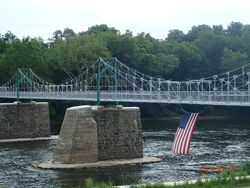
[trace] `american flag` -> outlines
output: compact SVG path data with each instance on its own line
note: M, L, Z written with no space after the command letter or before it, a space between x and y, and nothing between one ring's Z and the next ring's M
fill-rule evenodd
M175 137L173 147L173 153L180 154L189 154L189 150L192 137L199 114L200 113L190 113L184 112L178 127Z

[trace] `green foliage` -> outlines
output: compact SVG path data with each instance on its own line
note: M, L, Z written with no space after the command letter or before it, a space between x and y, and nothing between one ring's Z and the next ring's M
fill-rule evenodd
M100 57L116 57L123 63L130 67L150 76L163 78L169 80L183 81L193 79L199 79L218 74L234 69L239 66L249 63L250 57L250 25L245 25L240 22L231 22L225 30L222 25L214 25L211 27L207 25L203 25L193 26L190 31L186 34L177 29L170 30L164 40L155 39L148 33L141 32L134 37L132 32L128 30L123 34L115 28L109 27L105 24L97 25L90 27L87 31L83 31L77 34L70 28L55 31L46 44L41 37L35 38L26 37L19 39L9 31L0 37L0 85L6 83L16 72L18 68L31 68L37 75L45 80L56 84L60 84L70 79L69 75L77 76L82 73ZM164 116L165 112L156 108L160 107L150 103L148 112L142 113L146 116ZM58 115L59 108L51 103L52 116ZM217 114L221 114L230 115L226 112L217 111ZM212 114L211 110L208 114Z
M99 188L111 188L115 187L111 181L107 182L109 183L100 182L102 183L97 183L96 187Z
M182 38L185 34L181 31L177 29L172 29L174 30L170 30L166 39L165 38L166 41L173 40L180 42L182 39Z
M85 180L87 188L92 188L94 186L93 179L92 178L88 178Z
M240 167L239 167L241 170L242 171L249 175L250 175L250 162L247 158L243 161L242 162L242 163Z
M157 73L158 77L166 78L166 77L168 74L173 72L175 68L179 67L180 62L179 58L174 56L175 55L166 55L162 53L159 53L156 57L156 62L158 67L157 68Z
M225 48L229 46L230 38L226 36L222 35L217 35L213 32L212 31L208 31L200 34L199 38L194 41L194 44L201 50L205 53L206 57L209 61L209 69L206 69L209 71L210 75L219 74L220 59L223 55L223 52Z
M247 64L248 62L247 57L248 59L248 55L245 53L241 53L240 51L234 52L233 51L228 49L229 48L224 48L223 52L223 56L221 58L221 62L219 68L222 71L220 72L225 72L236 69L237 68ZM241 69L240 71L242 71Z
M224 170L223 172L222 170L222 179L225 180L228 178L228 172Z
M235 36L234 37L236 36L241 37L244 31L244 29L243 31L244 25L240 22L231 22L226 31L227 34L231 36Z

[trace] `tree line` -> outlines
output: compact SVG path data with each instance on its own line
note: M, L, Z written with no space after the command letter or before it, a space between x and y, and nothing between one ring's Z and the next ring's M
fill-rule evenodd
M158 39L154 38L148 33L143 32L133 35L132 31L128 30L123 34L115 28L109 27L105 24L92 26L86 31L75 33L72 29L56 30L46 43L41 37L34 38L26 37L19 39L10 31L0 37L0 85L4 84L14 75L18 68L30 68L40 77L47 81L57 84L60 84L70 79L68 74L76 76L85 71L87 67L95 62L98 57L117 57L117 59L128 66L145 74L166 79L178 81L183 81L193 79L198 79L222 73L237 68L250 62L250 25L244 24L240 22L232 22L225 28L221 25L212 25L214 26L202 25L194 26L189 30L187 34L177 29L170 30L166 35L166 39ZM153 114L158 112L152 112Z

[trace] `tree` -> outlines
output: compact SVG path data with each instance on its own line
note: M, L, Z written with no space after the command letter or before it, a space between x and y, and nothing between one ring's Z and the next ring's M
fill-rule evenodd
M239 50L246 53L248 56L248 60L250 57L250 31L245 31L240 39L240 43L239 41L240 46L238 47L238 51Z
M137 58L138 70L143 73L146 74L150 75L154 75L156 70L156 63L154 54L152 54L153 48L153 46L151 42L150 43L150 38L148 35L147 38L144 32L143 32L134 37L136 42L138 51L137 52Z
M63 32L61 30L57 30L53 33L53 37L48 39L50 42L49 41L49 46L51 46L54 42L55 44L55 40L56 41L63 38Z
M71 29L67 28L65 29L64 30L62 34L62 37L66 39L67 38L76 36L75 32Z
M5 41L1 38L0 39L0 54L4 53L6 51L7 45Z
M216 35L220 35L225 33L224 29L222 25L213 25L213 31Z
M244 25L240 22L231 22L226 31L227 34L231 36L235 36L234 37L236 36L241 37L243 33Z
M120 31L116 29L113 27L109 28L106 24L102 24L100 25L96 25L89 28L88 27L88 31L87 32L83 32L79 33L79 35L88 34L94 34L98 35L104 32L108 32L108 31L113 33L116 34L120 34Z
M101 40L105 41L105 42L107 45L108 50L110 51L112 57L113 56L114 58L116 51L116 47L118 38L118 34L115 33L111 31L106 31L108 32L103 32L98 34L98 36Z
M1 38L5 41L6 44L11 44L16 40L18 39L14 34L9 31Z
M180 61L178 68L176 68L170 76L169 79L177 80L181 81L193 79L198 79L210 75L210 73L208 70L208 60L205 55L203 51L201 50L195 45L191 43L187 42L183 42L181 43L177 43L174 45L172 54L176 57L178 57Z
M250 31L250 25L248 24L246 24L245 26L244 24L243 33L249 31Z
M138 69L140 65L138 59L138 50L139 50L137 45L136 40L133 36L132 38L130 31L126 33L117 37L116 45L116 49L114 53L112 54L116 57L123 63L129 66L130 67L138 70Z
M223 52L223 56L219 59L221 59L220 68L221 72L225 72L236 69L237 68L247 64L248 63L247 61L248 55L244 53L238 52L240 51L234 52L233 51L226 48L225 48Z
M110 53L106 47L107 43L101 39L103 38L98 37L94 34L87 35L75 36L67 37L65 40L59 39L53 44L50 50L50 65L52 65L52 69L57 71L57 75L53 75L53 78L57 84L64 82L69 79L68 75L65 73L65 69L70 72L74 75L77 76L84 71L97 60L98 57L110 57Z
M180 62L179 58L174 56L175 55L166 55L161 53L159 54L158 54L156 58L157 66L157 76L161 77L166 79L168 75L174 71L174 69L178 68Z
M203 32L205 33L201 33L199 38L194 41L194 44L201 50L205 53L207 59L209 59L210 63L210 68L206 71L210 72L211 75L219 73L220 59L222 57L224 48L227 47L229 47L230 41L228 37L223 35L217 35L213 33L215 32Z
M200 37L198 36L202 33L212 31L212 28L210 26L203 24L204 25L193 26L191 30L189 30L187 36L186 34L184 38L183 36L183 40L190 41L188 42L192 42L196 39Z
M185 34L181 31L177 29L172 29L174 30L170 30L168 34L168 37L164 40L168 41L171 40L175 40L179 42L180 42L182 38Z
M31 39L30 37L26 37L21 40L17 39L14 40L11 45L8 46L5 53L3 53L0 62L2 69L1 73L1 77L6 81L8 81L5 79L9 79L17 72L18 68L31 68L36 74L41 75L42 78L46 78L48 75L46 64L47 49L46 45L40 44L44 42L42 42L35 39Z

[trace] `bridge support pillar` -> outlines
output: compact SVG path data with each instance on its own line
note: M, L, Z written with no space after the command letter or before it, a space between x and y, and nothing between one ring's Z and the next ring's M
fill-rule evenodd
M98 154L97 131L97 125L92 116L92 106L79 106L77 107L72 107L67 109L63 122L58 141L52 160L53 162L70 163L95 162L98 161Z
M52 162L57 163L72 164L91 162L103 160L118 159L141 158L143 157L142 135L142 130L140 116L140 111L138 107L129 107L125 108L120 105L114 106L110 108L105 108L102 106L86 106L80 106L68 108L66 112L56 148L54 152Z
M47 102L37 102L33 101L29 103L23 103L20 101L16 101L13 103L0 103L0 139L26 138L43 137L50 137L51 135L50 125L49 112L49 107Z

